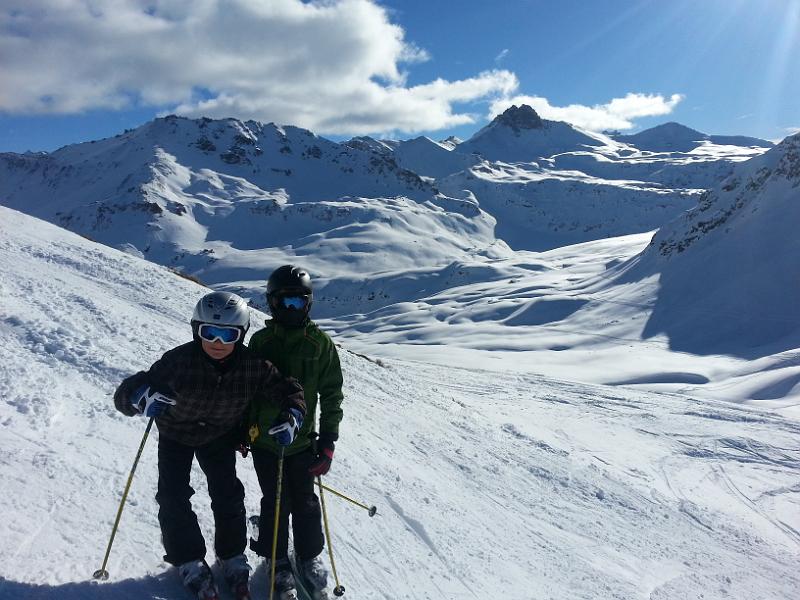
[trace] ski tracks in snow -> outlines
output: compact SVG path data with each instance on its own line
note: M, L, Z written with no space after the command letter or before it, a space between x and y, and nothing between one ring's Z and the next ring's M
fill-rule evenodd
M737 498L747 507L766 521L785 533L788 539L793 543L800 548L800 533L794 528L784 522L779 518L772 516L758 505L757 500L753 500L746 495L737 485L729 475L724 466L720 465L711 466L713 472L717 474L727 487L731 494Z

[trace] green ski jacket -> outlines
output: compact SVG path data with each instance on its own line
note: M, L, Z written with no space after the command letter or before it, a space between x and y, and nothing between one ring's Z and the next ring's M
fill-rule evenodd
M319 407L319 433L337 440L339 426L343 413L341 406L343 398L342 388L343 380L338 353L330 337L310 321L302 328L286 328L272 320L267 320L264 328L253 335L248 345L253 353L272 362L284 376L293 377L302 385L307 409L304 423L295 440L285 451L287 455L297 454L311 446L310 433L315 431L318 403ZM268 449L277 454L280 448L266 432L273 425L281 410L273 403L255 402L251 405L250 418L250 438L252 446Z

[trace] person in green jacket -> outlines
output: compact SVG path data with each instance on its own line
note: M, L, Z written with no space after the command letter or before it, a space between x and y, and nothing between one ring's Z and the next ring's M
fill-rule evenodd
M302 384L307 410L305 419L298 419L299 432L293 442L285 448L284 470L277 545L275 587L280 596L290 598L295 590L295 582L288 560L288 518L291 513L295 554L298 570L315 592L315 598L324 598L327 584L327 572L320 558L324 546L319 499L314 491L314 478L328 473L331 465L343 413L341 408L343 379L337 350L330 337L309 318L313 297L311 278L304 269L291 265L284 265L275 270L268 279L266 296L272 318L266 321L266 326L252 336L248 346L253 354L269 360L286 376L295 378ZM251 549L260 556L271 557L272 549L279 446L274 438L266 433L276 424L287 420L275 404L257 403L251 407L251 444L254 463L262 493L258 539L251 539ZM315 432L317 407L319 411L318 436Z

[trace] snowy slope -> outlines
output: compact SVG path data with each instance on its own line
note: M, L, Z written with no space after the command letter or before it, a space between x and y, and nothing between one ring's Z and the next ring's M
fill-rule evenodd
M705 195L697 208L659 230L647 249L623 276L628 280L660 273L658 301L644 333L646 337L661 332L668 333L672 348L699 354L721 352L743 353L746 358L800 347L800 316L797 311L800 301L800 238L796 229L800 218L800 135L793 135L763 155L741 165L721 187ZM793 381L800 383L800 374Z
M447 145L435 142L426 137L419 137L414 139L401 142L395 147L393 154L399 166L421 175L438 179L453 173L463 171L479 163L480 159L475 155L452 151L456 144L448 143Z
M410 303L394 303L377 310L340 314L327 323L354 345L380 345L381 356L418 357L448 365L457 354L458 363L643 389L668 391L773 408L797 419L800 415L800 324L796 311L800 301L798 223L798 139L795 135L762 156L739 165L732 177L704 197L700 206L661 229L651 241L652 233L594 241L537 253L520 252L475 263L458 263L429 279L427 288ZM375 284L375 293L382 293L384 281ZM504 218L503 228L515 223Z
M696 204L700 190L674 190L638 180L607 179L588 175L580 171L544 169L535 164L492 162L484 162L464 172L458 173L439 180L438 185L444 194L477 203L481 209L496 218L495 234L513 249L540 251L598 239L651 231Z
M328 497L340 576L350 598L398 600L484 598L499 589L517 600L548 598L603 600L610 598L792 599L800 583L795 564L800 556L800 427L771 413L688 397L574 383L527 374L458 367L423 362L387 360L382 365L341 349L346 385L346 416L329 484L378 507L377 518ZM110 582L99 585L87 582L100 565L123 484L144 427L143 420L126 418L114 412L110 396L120 378L151 363L166 349L189 339L188 314L204 289L156 266L2 207L0 211L0 276L3 373L0 382L0 472L3 481L0 562L0 598L66 599L182 599L187 597L160 556L155 500L155 439L146 446L109 564ZM258 504L256 481L249 461L239 462L250 508ZM197 507L203 528L210 533L211 523L204 486L197 477ZM255 597L266 597L266 574L262 566L255 572ZM254 327L264 315L253 314Z

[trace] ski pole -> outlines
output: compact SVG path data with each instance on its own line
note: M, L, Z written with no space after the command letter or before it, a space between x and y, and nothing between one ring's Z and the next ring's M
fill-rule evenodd
M315 484L320 488L330 492L339 497L347 501L368 511L369 516L372 517L377 513L377 507L373 505L374 506L368 506L351 498L340 492L322 483L318 480Z
M275 505L274 515L273 532L271 559L270 588L269 600L273 599L275 584L276 559L280 510L281 494L282 490L283 468L285 447L281 446L279 455Z
M336 584L336 586L333 591L335 596L339 597L343 596L345 592L345 588L340 584L335 564L330 533L324 496L323 490L325 489L321 481L321 477L317 475L317 484L320 489L320 496L323 519L329 554L332 570Z
M118 510L101 568L93 573L93 578L97 580L106 580L110 577L106 569L107 563L123 510L134 475L136 469L155 417L151 417L148 422L126 484Z

